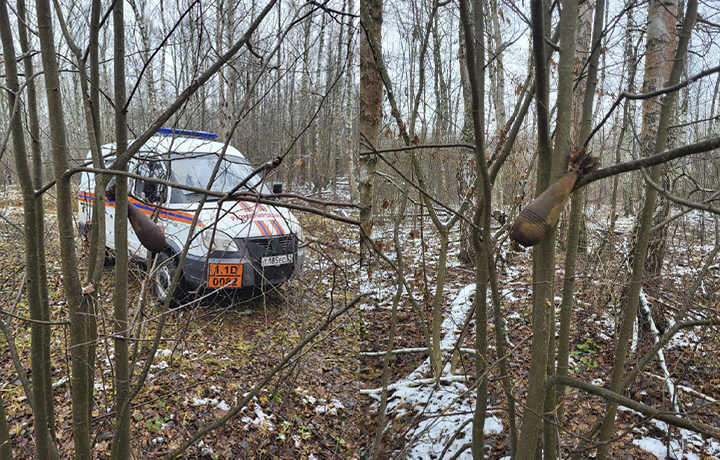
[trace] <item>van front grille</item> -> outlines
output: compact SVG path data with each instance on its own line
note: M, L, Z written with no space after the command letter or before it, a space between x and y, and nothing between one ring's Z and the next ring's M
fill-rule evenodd
M257 260L262 257L275 255L279 255L291 253L295 253L297 249L297 237L294 235L283 235L285 236L280 236L265 238L259 238L245 239L244 242L250 257Z

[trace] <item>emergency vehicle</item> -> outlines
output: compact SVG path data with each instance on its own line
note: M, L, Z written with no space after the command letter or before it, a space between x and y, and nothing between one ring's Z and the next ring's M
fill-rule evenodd
M252 198L221 200L214 196L207 196L205 203L200 207L203 194L199 192L137 179L128 179L129 203L154 219L165 234L166 246L158 255L151 276L154 294L162 303L170 294L172 303L177 305L187 299L189 293L199 288L232 290L280 285L301 269L304 258L302 230L296 218L285 208L254 202ZM128 171L147 178L161 179L183 186L223 193L231 191L255 169L246 158L232 146L216 141L217 135L204 132L163 128L146 143L128 164ZM82 173L79 196L79 224L81 232L87 233L91 223L94 188L94 174ZM276 184L271 191L258 174L249 180L239 191L265 195L281 192L281 184ZM105 199L106 247L115 251L114 224L114 201ZM180 280L175 291L169 294L170 283L177 268L178 256L188 240L192 222L197 224L189 245ZM131 258L147 264L147 251L128 225L128 250ZM115 144L107 144L101 148L106 167L113 164Z

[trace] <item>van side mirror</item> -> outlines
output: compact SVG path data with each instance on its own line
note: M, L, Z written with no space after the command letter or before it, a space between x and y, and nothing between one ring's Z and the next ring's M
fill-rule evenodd
M279 194L283 193L283 183L279 182L274 182L272 190L273 194Z

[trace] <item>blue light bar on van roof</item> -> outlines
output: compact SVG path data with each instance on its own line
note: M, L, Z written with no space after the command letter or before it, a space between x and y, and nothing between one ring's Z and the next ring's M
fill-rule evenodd
M159 128L157 131L158 134L173 135L178 136L198 138L207 139L215 139L219 136L214 133L205 132L180 129L170 128Z

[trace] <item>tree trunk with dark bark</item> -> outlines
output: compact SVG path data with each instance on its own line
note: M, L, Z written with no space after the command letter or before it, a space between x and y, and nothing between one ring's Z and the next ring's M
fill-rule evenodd
M40 252L44 252L43 239L39 238L38 225L38 218L42 218L43 213L37 209L38 203L34 194L33 176L29 167L23 125L19 110L15 110L20 103L20 89L15 51L6 1L0 0L0 37L4 58L5 79L7 87L7 103L13 143L14 158L23 200L23 225L25 241L25 263L27 300L31 318L35 320L31 325L31 356L33 413L34 419L34 436L38 454L44 458L58 458L50 424L52 417L53 405L48 406L48 401L52 401L52 395L50 357L49 325L41 323L49 318L46 301L47 293L42 296L40 292L47 289L47 284L40 284L44 271L40 264L41 260Z
M382 78L375 57L375 53L380 54L382 50L372 48L379 47L382 39L382 14L383 4L382 0L369 0L361 3L360 59L360 145L367 143L370 148L378 148L378 144L381 116L382 94ZM374 183L377 158L373 154L362 156L359 161L359 167L357 180L358 186L358 196L360 208L360 221L363 231L369 235L372 231L373 225L373 213ZM365 263L368 252L364 238L361 235L360 246L361 263Z
M616 342L615 357L609 389L617 394L621 389L634 324L636 320L640 292L644 275L646 256L651 234L653 213L657 191L647 184L644 203L638 218L636 243L633 248L631 277L623 301L623 315L619 333ZM653 150L649 153L659 153L666 149L671 115L676 98L676 92L672 92L663 97L659 113L652 111L644 116L644 123L657 122L656 138L651 139ZM674 57L671 61L672 69L666 82L669 86L679 82L690 36L697 12L697 0L689 0L684 18L683 28ZM676 13L668 10L670 5L653 0L649 4L648 21L648 45L656 37L674 30ZM608 457L616 413L618 407L617 403L607 402L599 439L601 443L596 458L602 460ZM660 180L661 166L652 166L650 173L651 180L656 183ZM646 74L648 71L648 59L652 54L646 56ZM650 77L657 71L650 67Z

